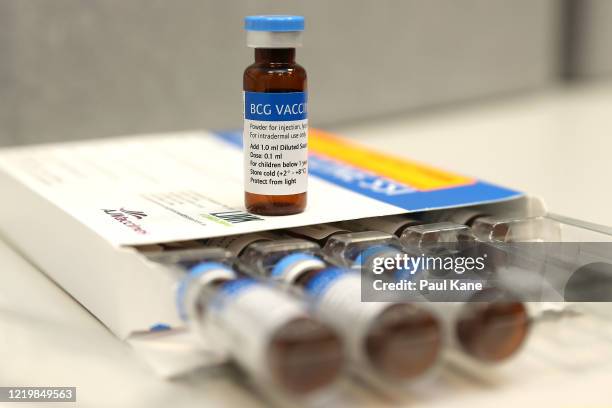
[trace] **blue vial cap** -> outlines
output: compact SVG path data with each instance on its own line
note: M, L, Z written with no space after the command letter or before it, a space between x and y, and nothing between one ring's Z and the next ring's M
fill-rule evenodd
M170 330L171 328L171 326L167 324L163 323L158 323L152 326L151 326L149 330L152 332L156 332Z
M300 31L304 30L304 16L284 15L258 15L256 16L247 16L244 20L244 28L249 31L287 32Z

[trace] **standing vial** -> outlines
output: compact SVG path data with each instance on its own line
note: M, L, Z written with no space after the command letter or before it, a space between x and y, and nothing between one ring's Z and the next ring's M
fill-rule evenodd
M306 206L308 167L307 77L305 69L295 62L295 48L301 45L304 20L302 16L267 15L263 16L249 16L244 19L247 32L247 45L255 50L255 62L245 69L243 79L244 101L244 128L243 132L244 160L245 206L249 212L264 215L287 215L303 212Z

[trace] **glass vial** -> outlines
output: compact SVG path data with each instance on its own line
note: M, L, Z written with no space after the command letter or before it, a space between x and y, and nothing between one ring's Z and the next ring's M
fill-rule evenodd
M249 273L278 281L301 290L307 299L311 299L313 315L338 331L344 341L348 357L358 375L375 385L403 385L422 376L433 368L439 357L442 343L442 333L437 318L427 310L412 304L381 302L361 302L361 279L359 275L348 270L332 266L320 257L318 244L300 239L285 239L265 242L254 242L247 247L241 257L242 264L251 267Z
M233 269L234 259L229 251L221 248L208 247L197 249L181 249L147 254L147 258L169 268L177 277L176 300L179 315L209 347L215 346L227 352L235 362L261 386L273 386L283 393L298 397L310 398L317 394L329 391L341 373L344 362L343 345L335 331L311 317L305 305L297 299L258 280L242 277Z
M246 68L243 77L244 105L244 129L243 133L244 159L245 206L249 212L262 215L287 215L303 212L306 206L308 170L308 159L307 85L306 70L295 62L295 48L301 46L304 18L300 16L271 15L267 16L249 16L244 19L247 32L247 45L255 50L255 62Z

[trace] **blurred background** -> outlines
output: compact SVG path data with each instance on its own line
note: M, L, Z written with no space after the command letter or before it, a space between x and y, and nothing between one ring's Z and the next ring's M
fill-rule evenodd
M309 72L311 125L333 127L398 114L417 114L430 109L515 95L554 87L565 82L590 80L612 74L612 2L604 0L387 0L231 1L205 0L88 0L63 0L45 1L1 0L0 11L0 145L92 138L123 134L199 128L241 128L241 101L242 71L252 60L252 51L246 47L242 21L244 15L260 13L304 14L308 20L304 46L297 58Z

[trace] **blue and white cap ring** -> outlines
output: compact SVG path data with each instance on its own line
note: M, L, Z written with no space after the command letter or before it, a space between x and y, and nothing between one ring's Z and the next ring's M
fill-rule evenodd
M324 269L327 265L322 259L314 255L308 253L297 252L288 255L279 260L273 268L271 272L271 278L291 284L306 271L317 269Z
M231 268L224 264L217 262L204 261L193 266L178 283L176 294L176 304L178 313L182 320L187 320L190 313L189 309L193 307L194 296L197 295L197 290L216 279L234 279L238 276Z
M304 16L288 15L256 15L254 16L247 16L244 20L244 28L248 31L258 31L279 32L304 31Z
M254 48L294 48L302 45L302 35L304 28L304 17L300 16L284 15L260 15L256 16L247 16L244 20L244 27L247 32L247 46Z

